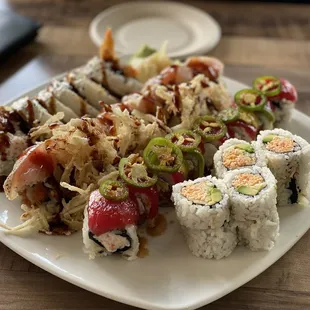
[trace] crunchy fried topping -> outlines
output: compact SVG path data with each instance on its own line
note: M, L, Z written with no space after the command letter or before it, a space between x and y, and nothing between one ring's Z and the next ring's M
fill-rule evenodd
M261 175L257 174L247 173L244 173L237 175L232 183L232 185L236 188L240 186L253 186L264 183L264 179Z
M269 90L278 85L277 84L275 81L270 81L268 82L263 80L260 82L262 85L261 91L263 91L264 92Z
M254 103L255 105L256 97L254 94L250 93L245 93L243 94L242 95L242 99L244 102L245 103L249 105L252 105Z
M206 121L202 121L201 124L201 125L205 127L203 130L203 132L208 133L212 132L214 128L215 129L220 129L221 127L221 125L219 123Z
M287 137L275 136L271 141L266 144L266 149L277 153L284 153L293 151L294 147L296 144L296 142L291 138Z
M104 39L100 47L99 52L99 57L103 60L109 61L114 60L116 59L115 54L114 45L114 41L112 36L112 32L111 28L108 28L105 33Z
M160 147L158 150L158 158L160 162L160 165L165 166L173 166L173 165L175 162L176 158L172 152L172 149L168 147Z
M235 148L233 148L226 151L223 156L223 163L226 168L230 169L234 169L246 166L250 166L255 164L256 160L255 155L251 155L247 152L243 150Z

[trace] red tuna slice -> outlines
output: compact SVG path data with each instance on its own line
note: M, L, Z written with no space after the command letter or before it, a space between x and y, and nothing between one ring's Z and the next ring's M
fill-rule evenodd
M139 220L139 210L136 202L132 198L128 198L123 201L115 201L109 200L105 198L100 194L99 189L91 193L88 206L88 223L89 229L93 234L98 236L109 231L116 230L116 229L123 230L128 225L136 225Z

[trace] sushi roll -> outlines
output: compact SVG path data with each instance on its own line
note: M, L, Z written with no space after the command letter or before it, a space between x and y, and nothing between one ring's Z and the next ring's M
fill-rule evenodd
M106 181L113 183L106 183L105 191L97 190L91 193L89 201L84 213L83 231L83 237L84 249L91 259L100 256L106 256L118 253L128 260L133 260L137 258L137 254L139 250L139 241L137 233L137 225L139 221L139 208L136 201L128 196L128 190L120 182L114 181Z
M226 186L222 180L219 180L214 177L209 176L207 177L199 178L193 181L186 181L173 186L172 199L174 203L177 217L184 234L186 242L190 250L195 256L207 258L214 258L219 259L227 256L232 253L237 243L236 231L230 222L230 218L229 199Z
M239 244L246 245L253 251L262 250L270 250L274 245L279 233L279 219L276 204L277 193L276 192L276 180L269 169L266 167L254 167L248 168L244 168L227 172L225 176L224 181L228 188L231 205L231 215L234 221L233 225L236 227L239 241Z
M18 157L28 146L28 141L27 132L28 130L27 125L22 119L18 113L11 108L3 106L4 107L0 107L0 177L4 177L3 179L10 174L16 161Z
M63 121L67 123L68 122L72 119L74 118L78 118L78 115L74 112L68 107L54 97L52 93L46 90L42 90L44 91L40 91L36 98L37 102L43 107L52 115L54 115L59 112L63 112L64 116Z
M250 250L254 251L265 250L269 251L273 248L277 239L279 235L279 217L277 212L273 211L269 217L263 220L259 221L255 220L249 221L237 221L233 224L237 227L238 235L238 244L243 246L247 246Z
M98 57L94 57L81 69L80 73L86 75L90 79L100 84L111 92L117 96L121 97L128 94L135 92L139 92L142 88L142 84L138 80L133 77L127 76L122 68L116 63L112 61L106 61Z
M46 121L50 119L52 115L48 113L48 112L45 108L40 105L38 101L34 99L30 99L29 97L24 97L14 102L11 106L14 110L16 110L25 122L28 123L30 128L36 126L43 125Z
M214 161L215 173L218 178L223 178L226 172L240 168L253 166L255 165L261 167L266 166L264 154L261 150L255 147L255 142L249 143L245 141L233 138L225 141L219 148L219 150L215 153L214 157Z
M253 83L253 87L263 93L267 97L268 101L268 105L272 111L275 117L275 122L274 127L286 128L291 119L292 113L294 109L295 105L298 98L297 92L295 88L289 81L284 79L271 76L262 76L255 79Z
M228 222L230 218L229 202L226 185L222 181L210 176L207 177L199 178L193 181L187 181L173 185L172 199L174 203L177 216L181 225L191 229L199 229L218 228L223 226L225 222Z
M183 227L183 233L187 244L189 248L193 255L204 258L209 259L221 259L230 255L233 251L237 245L236 228L232 227L228 224L225 224L223 227L212 229L211 228L202 230L194 229L190 229Z
M19 114L26 123L28 123L30 128L33 127L42 125L53 116L47 112L47 110L40 105L37 100L33 99L28 98L30 97L25 97L13 102L11 107Z
M49 91L61 102L79 116L83 116L87 114L92 117L96 117L98 115L99 111L93 107L88 104L78 93L76 93L74 88L70 84L65 81L59 81L55 80L48 88L48 92Z
M101 85L106 88L112 93L120 97L131 93L140 91L142 88L142 84L135 78L136 74L135 70L129 66L125 66L121 65L119 60L116 55L114 46L114 42L111 29L109 28L105 33L104 40L100 47L99 53L99 57L94 57L88 61L86 65L80 69L80 73L87 76L90 79Z
M297 203L303 197L307 198L309 193L310 149L309 143L300 137L282 129L261 131L257 139L257 147L261 149L264 153L266 158L267 164L277 180L277 192L278 206Z
M276 201L277 197L276 186L276 179L267 167L262 168L254 166L255 167L238 169L227 173L224 178L224 183L227 185L231 204L231 213L234 219L238 221L258 220L262 220L269 217L272 212L276 211Z
M98 110L101 110L100 102L104 102L106 104L112 104L117 102L118 100L113 96L104 88L100 85L90 79L86 75L80 74L78 70L76 70L69 73L67 77L67 81L74 87L81 96L86 99L88 103Z

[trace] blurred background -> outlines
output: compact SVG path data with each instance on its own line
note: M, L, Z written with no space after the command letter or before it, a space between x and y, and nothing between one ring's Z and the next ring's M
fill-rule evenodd
M260 1L219 1L193 0L182 2L202 9L216 19L222 28L222 37L218 45L208 53L221 59L226 65L226 75L250 83L253 77L261 73L280 74L288 71L293 82L299 82L299 92L309 83L307 72L310 64L310 5L305 3L284 1L280 2ZM98 49L89 38L89 24L96 15L107 8L125 1L113 0L81 0L77 1L67 0L0 0L0 11L12 10L36 21L42 25L35 40L22 48L11 53L0 65L0 102L6 101L52 76L82 64L90 57L97 53ZM0 34L0 44L4 37Z

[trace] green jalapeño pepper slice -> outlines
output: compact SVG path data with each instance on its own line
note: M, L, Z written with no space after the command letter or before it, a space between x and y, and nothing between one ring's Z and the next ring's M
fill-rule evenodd
M253 88L261 92L267 97L273 97L279 95L281 92L282 87L279 79L273 76L263 76L256 78L253 83Z
M205 176L204 175L204 173L205 161L203 155L197 150L193 150L195 151L188 152L184 154L184 160L186 161L188 168L188 175L190 179L194 179Z
M260 91L253 89L245 89L236 93L234 98L237 105L245 110L250 111L259 111L263 109L267 102L267 98Z
M135 187L144 188L150 187L154 185L157 181L157 176L153 173L148 171L145 163L143 157L138 154L133 154L126 158L121 158L119 165L119 172L122 179L127 183Z
M166 136L166 138L176 145L184 152L192 151L198 148L199 145L201 141L201 136L194 132L190 130L181 129Z
M275 120L275 116L271 108L269 107L271 106L266 105L262 111L261 111L264 116L271 122L274 123L276 119Z
M127 186L123 183L119 181L112 180L109 180L105 181L100 185L99 190L100 194L105 198L109 200L116 201L122 201L127 199L129 195L129 192Z
M227 108L229 109L222 110L217 116L219 119L225 123L229 123L235 121L239 119L240 113L238 109L239 108Z
M183 155L181 149L179 148L169 140L162 137L153 138L148 144L144 150L143 154L143 158L147 166L154 171L161 172L167 172L172 173L178 171L182 164L183 160Z
M195 121L194 126L195 131L202 136L203 139L208 142L221 139L226 133L227 129L225 124L221 121L212 116L207 115L199 118Z

